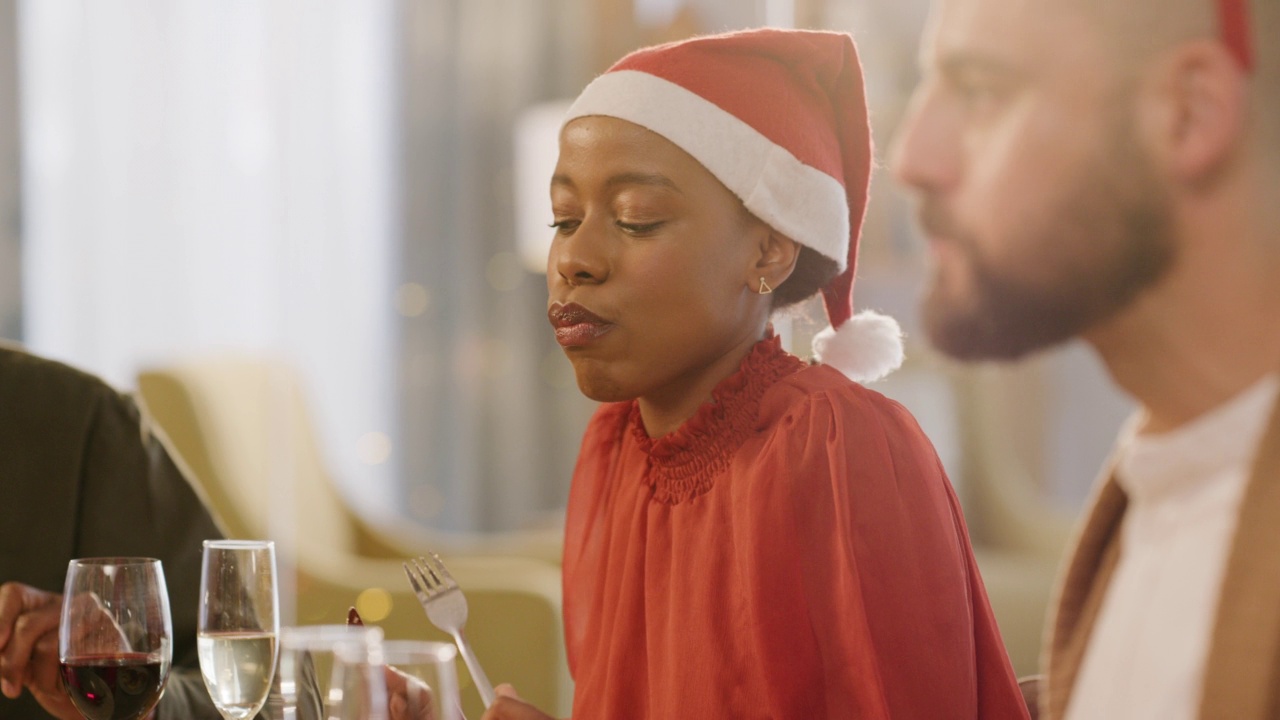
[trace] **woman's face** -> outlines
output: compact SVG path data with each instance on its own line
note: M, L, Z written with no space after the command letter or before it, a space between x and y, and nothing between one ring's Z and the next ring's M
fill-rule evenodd
M745 211L740 201L697 161L663 137L631 123L613 118L594 116L574 120L561 132L559 160L550 186L556 231L548 261L549 317L585 395L600 402L640 398L662 402L705 393L736 369L747 349L762 337L768 317L768 301L754 291L762 244L770 229Z

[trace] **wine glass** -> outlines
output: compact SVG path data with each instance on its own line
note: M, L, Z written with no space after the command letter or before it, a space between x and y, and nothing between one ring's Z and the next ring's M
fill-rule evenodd
M411 640L383 641L378 653L371 659L343 648L338 651L338 660L346 669L350 679L339 716L345 719L382 718L389 720L464 720L460 708L456 669L457 650L452 644ZM351 692L352 684L375 683L372 689ZM382 699L386 705L370 706Z
M168 593L160 560L145 558L89 558L71 560L65 582L59 637L60 674L63 686L79 713L89 720L133 720L147 715L157 704L166 682L172 659L172 630Z
M280 653L276 681L277 689L267 700L267 715L274 720L345 720L345 713L356 707L385 707L385 699L377 696L362 703L356 695L370 692L379 693L379 687L365 679L354 678L349 665L380 664L380 647L383 635L381 629L375 626L317 625L283 628L280 633ZM371 718L382 720L376 713Z
M254 716L266 701L276 669L279 620L274 543L266 541L208 540L204 542L197 642L200 666L204 682L220 714L228 720L242 720Z

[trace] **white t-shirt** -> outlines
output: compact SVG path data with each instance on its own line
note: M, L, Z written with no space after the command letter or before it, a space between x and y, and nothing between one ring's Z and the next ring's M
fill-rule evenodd
M1280 389L1280 380L1273 374L1211 412L1171 432L1154 435L1137 434L1142 416L1131 418L1117 440L1117 481L1130 499L1121 529L1120 555L1091 636L1067 711L1067 720L1189 720L1196 717L1220 589L1250 468Z

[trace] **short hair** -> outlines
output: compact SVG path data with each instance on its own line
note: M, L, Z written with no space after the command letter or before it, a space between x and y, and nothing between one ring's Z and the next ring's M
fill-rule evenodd
M1280 0L1253 0L1251 4L1252 37L1255 62L1255 75L1253 79L1253 92L1257 102L1256 117L1261 135L1261 141L1268 154L1280 156ZM1280 162L1275 162L1275 166L1280 171Z
M1187 40L1223 35L1217 4L1223 0L1070 0L1082 4L1084 8L1102 21L1105 36L1111 40L1118 61L1136 66L1154 54ZM1259 147L1268 154L1280 155L1280 0L1241 0L1246 3L1254 68L1251 82L1254 101L1254 119L1259 132Z
M797 304L811 297L828 284L836 276L838 267L835 261L806 246L801 245L793 272L774 292L772 304L772 311L776 312Z
M1219 30L1216 9L1217 0L1072 0L1083 4L1086 10L1099 19L1104 37L1109 40L1118 60L1124 64L1135 65L1157 53L1180 43L1217 34Z

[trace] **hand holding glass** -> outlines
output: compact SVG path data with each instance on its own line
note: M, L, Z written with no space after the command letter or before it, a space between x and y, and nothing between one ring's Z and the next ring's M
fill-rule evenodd
M354 657L344 649L338 652L337 657L344 667L346 676L356 683L374 683L376 687L357 692L347 692L337 717L345 719L382 718L389 720L464 720L460 708L455 662L458 650L450 644L422 641L397 640L383 642L372 663L358 655ZM368 703L380 701L376 707L370 707Z
M229 720L243 720L257 714L267 699L276 670L279 628L276 572L273 542L265 541L221 541L205 541L204 546L197 644L202 677L220 714Z
M348 716L381 720L381 715L347 714L385 706L385 698L368 696L369 692L377 693L379 689L347 672L345 663L363 664L380 663L381 628L337 625L321 625L285 628L281 631L278 679L279 693L273 693L268 703L267 716L273 720L347 720ZM343 655L344 660L337 659L340 651Z
M461 710L456 668L457 648L447 643L402 640L384 643L383 659L387 666L386 678L388 685L388 714L391 720L419 720L425 718L433 720L465 720Z
M146 716L158 702L167 679L172 658L172 631L167 589L160 560L144 558L93 558L71 560L65 583L59 638L59 659L63 686L78 711L88 720L133 720Z

